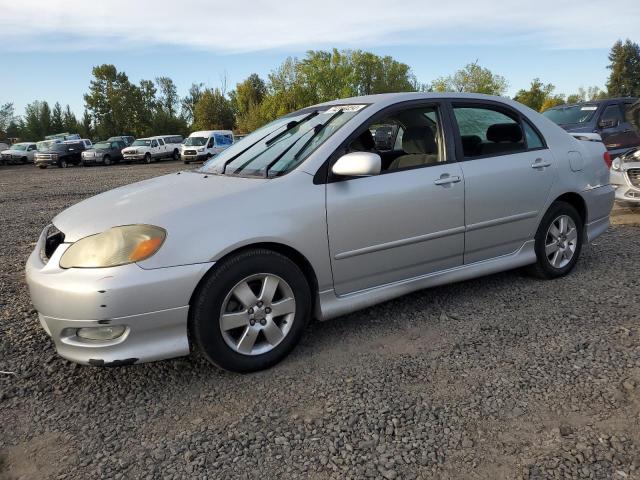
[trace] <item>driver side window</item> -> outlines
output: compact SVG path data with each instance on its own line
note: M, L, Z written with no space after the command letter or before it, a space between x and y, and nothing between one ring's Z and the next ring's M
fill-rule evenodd
M155 140L153 140L151 144L151 147L154 148L158 146L158 142Z
M438 108L434 106L409 108L395 112L382 119L372 123L354 140L348 146L348 152L365 151L376 153L382 158L382 166L381 173L385 173L412 168L425 167L442 163L446 161L441 122Z

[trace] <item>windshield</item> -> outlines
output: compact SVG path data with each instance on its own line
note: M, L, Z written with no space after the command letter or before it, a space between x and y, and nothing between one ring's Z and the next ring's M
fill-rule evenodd
M574 105L546 110L543 115L559 125L576 124L588 122L597 110L597 105L593 104L588 104L584 105Z
M132 144L132 146L150 146L151 144L151 140L145 139L138 139L140 140L135 140Z
M42 142L37 142L36 146L38 151L51 150L53 145L56 145L60 143L58 143L54 141L40 141Z
M111 147L111 143L109 142L100 142L93 145L95 149L110 149Z
M186 146L202 146L206 144L208 139L205 137L188 137L184 142L185 147Z
M19 144L15 144L10 147L13 150L22 151L26 151L28 146L28 144L17 143Z
M289 116L275 120L237 142L203 165L199 172L242 176L273 177L287 173L295 168L362 109L367 105L333 105L299 111Z

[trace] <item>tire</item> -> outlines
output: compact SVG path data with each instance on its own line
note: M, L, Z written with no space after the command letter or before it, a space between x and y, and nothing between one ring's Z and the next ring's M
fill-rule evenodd
M58 166L61 168L66 168L68 167L68 163L67 161L63 159L58 162Z
M178 150L176 149L174 149L172 157L173 160L176 161L180 160L180 154Z
M190 161L184 160L183 163L186 164L190 164Z
M38 168L42 169L46 169L47 167L47 165L38 165Z
M270 368L287 356L300 340L311 313L311 293L306 278L296 264L281 254L266 249L254 249L242 252L217 264L201 284L192 301L189 324L190 335L199 349L212 364L229 371L244 373ZM265 294L262 298L261 290L267 284L274 286L274 295ZM223 332L223 312L227 312L229 327ZM241 303L235 295L235 291L241 291L245 300ZM277 304L281 313L273 315ZM254 340L246 342L249 337Z
M152 161L151 154L147 152L144 159L145 163L150 164Z
M529 267L529 273L541 279L553 279L567 275L574 267L580 255L584 239L583 221L574 207L566 202L558 201L551 205L541 221L535 236L535 250L537 262Z
M105 155L103 159L103 163L106 167L107 166L111 165L111 157L109 155Z
M26 157L22 157L21 159L21 163L23 164L27 164L28 162L28 158Z

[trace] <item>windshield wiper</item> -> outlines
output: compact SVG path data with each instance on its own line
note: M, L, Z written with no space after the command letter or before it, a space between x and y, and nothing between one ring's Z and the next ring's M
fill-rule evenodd
M287 128L274 137L267 141L266 144L268 146L272 144L284 135L289 131L299 125L309 120L320 113L316 110L315 110L301 119L296 121L292 121L287 124Z
M265 167L264 177L268 179L268 175L270 168L274 166L286 153L292 149L294 145L308 133L313 131L313 133L300 149L294 156L294 159L297 160L301 154L308 146L315 137L329 124L337 117L343 113L342 108L336 112L324 123L315 125L314 127L306 132L298 138Z

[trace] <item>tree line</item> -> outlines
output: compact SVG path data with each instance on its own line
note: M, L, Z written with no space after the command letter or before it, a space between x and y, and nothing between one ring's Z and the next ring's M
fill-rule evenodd
M45 101L37 100L27 105L23 115L16 115L12 103L0 104L0 138L8 137L34 141L53 133L68 132L79 133L82 137L95 139L124 134L140 137L161 133L179 133L185 135L194 130L227 129L247 133L284 114L314 104L339 98L380 93L420 91L451 92L470 92L504 96L509 86L505 78L474 62L449 75L425 84L418 81L410 66L389 56L380 56L366 51L333 49L329 51L308 51L303 59L289 57L265 78L253 73L227 93L225 82L219 87L208 87L201 83L193 83L186 94L180 98L176 84L168 77L158 77L153 80L144 79L134 83L113 65L107 64L94 67L88 90L84 95L85 109L81 118L77 118L68 105L64 107L57 101L52 107ZM640 96L640 46L630 40L619 40L613 46L608 56L610 73L606 88L589 87L569 95L558 94L554 85L535 78L528 89L518 90L514 99L540 112L557 105L617 96Z

